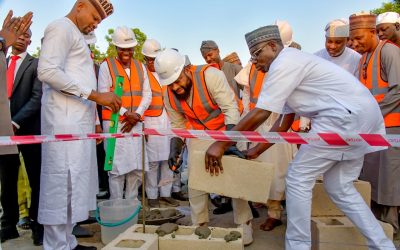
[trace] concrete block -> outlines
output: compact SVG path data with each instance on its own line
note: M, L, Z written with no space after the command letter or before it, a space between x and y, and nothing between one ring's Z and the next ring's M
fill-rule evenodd
M119 235L119 236L104 247L103 250L157 250L159 249L158 244L158 236L155 234L148 234L129 232L128 233L128 230L123 233Z
M203 249L212 250L243 250L244 248L243 242L241 238L235 241L227 242L224 239L225 235L229 234L232 231L236 231L243 235L243 232L241 228L227 228L209 227L211 231L211 235L206 239L199 239L199 236L195 235L195 231L196 227L192 226L179 226L178 230L172 234L164 235L166 236L159 237L159 250L186 250L205 250ZM124 234L135 233L141 233L143 228L141 224L135 225L126 231ZM155 235L155 231L157 230L158 226L145 226L146 234Z
M197 190L204 191L208 193L213 193L229 197L263 203L266 203L269 197L270 189L273 177L274 177L274 166L270 164L247 160L231 156L223 156L222 161L224 173L217 176L210 176L210 174L205 171L205 166L204 159L206 150L214 142L194 139L191 139L188 147L189 151L189 187Z
M352 223L348 218L344 217L313 217L311 221L312 241L312 250L335 250L339 249L344 250L368 250L367 241L365 238ZM380 222L380 223L389 239L393 240L393 229L391 225L387 223Z
M344 216L340 209L336 207L336 206L331 200L325 190L323 184L323 180L317 180L315 186L313 190L312 207L312 211L311 215L314 217L323 216ZM355 187L364 199L368 206L370 206L371 196L371 187L369 182L368 182L358 180L353 183Z
M162 237L159 237L159 250L175 250L179 249L186 250L205 250L203 249L212 250L243 250L244 248L242 238L234 241L228 242L224 240L225 235L229 234L231 231L235 231L239 232L243 235L242 229L236 228L224 228L210 227L211 235L206 239L199 239L199 236L194 234L195 230L195 227L185 226L179 226L179 229L175 233L166 235Z

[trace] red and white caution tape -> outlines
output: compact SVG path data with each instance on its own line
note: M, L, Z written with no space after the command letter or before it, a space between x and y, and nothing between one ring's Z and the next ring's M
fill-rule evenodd
M396 134L385 135L375 134L352 134L344 135L333 133L304 133L282 132L276 132L260 133L252 131L222 131L200 130L194 130L172 129L168 130L162 129L145 129L144 134L147 135L170 136L179 136L185 138L195 138L207 140L226 141L243 141L263 143L279 143L302 144L339 146L356 145L385 146L391 146L400 147L400 135ZM49 142L74 141L79 140L117 138L138 137L144 133L116 134L104 133L102 134L71 134L49 135L15 136L0 136L0 146L26 144L33 144Z

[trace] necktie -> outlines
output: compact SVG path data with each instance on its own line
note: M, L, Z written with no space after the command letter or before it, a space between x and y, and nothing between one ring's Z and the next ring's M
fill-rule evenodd
M16 64L17 60L21 57L13 55L12 57L11 55L11 62L7 70L7 93L9 98L10 98L12 91L14 82L14 78L16 66Z

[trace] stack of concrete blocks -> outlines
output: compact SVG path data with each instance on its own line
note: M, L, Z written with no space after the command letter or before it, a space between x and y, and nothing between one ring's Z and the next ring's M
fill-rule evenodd
M155 233L158 227L158 226L145 225L145 233L143 233L143 226L140 224L136 224L128 229L107 245L103 250L137 250L135 249L168 250L186 249L195 250L243 250L244 248L242 237L234 241L226 242L223 238L232 231L238 232L243 236L243 232L241 228L225 228L209 227L211 231L211 235L205 239L199 239L199 236L195 235L195 227L189 226L179 226L178 230L170 234L163 236L159 236ZM143 244L140 248L118 248L117 245L129 240L133 241L138 240L146 241L147 245ZM153 243L155 238L157 244Z
M229 197L242 199L255 202L266 203L269 197L270 189L274 174L274 168L272 164L258 162L247 160L232 156L222 156L222 163L224 171L217 176L211 176L205 169L205 153L213 141L208 141L195 139L191 139L188 147L189 153L189 157L188 162L190 167L189 176L189 187L193 189L203 191L209 193L213 193Z
M311 232L312 230L312 250L334 250L338 249L345 250L367 250L368 248L366 239L355 226L336 206L330 199L323 186L323 180L317 180L316 184L313 190L312 209ZM369 206L371 201L371 185L367 182L358 180L353 183L355 187ZM393 229L391 225L386 223L380 223L389 239L393 239Z

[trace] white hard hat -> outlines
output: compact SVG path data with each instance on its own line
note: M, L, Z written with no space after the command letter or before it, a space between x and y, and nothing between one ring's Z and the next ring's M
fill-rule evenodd
M137 42L134 34L132 30L125 26L121 26L123 27L117 27L112 35L112 44L113 44L118 47L123 48L131 48L135 47L138 43Z
M287 21L281 20L276 20L274 24L278 26L282 42L284 46L284 47L288 47L293 41L293 33L292 29L290 25Z
M93 31L88 34L84 34L84 38L87 44L90 45L95 44L97 42L97 38L94 31Z
M160 81L161 85L169 85L178 79L185 65L185 57L178 52L172 49L166 49L166 50L159 52L155 59L154 65Z
M151 58L155 58L157 55L161 50L161 46L159 42L157 40L153 39L147 39L144 43L142 49L142 53L143 55Z

